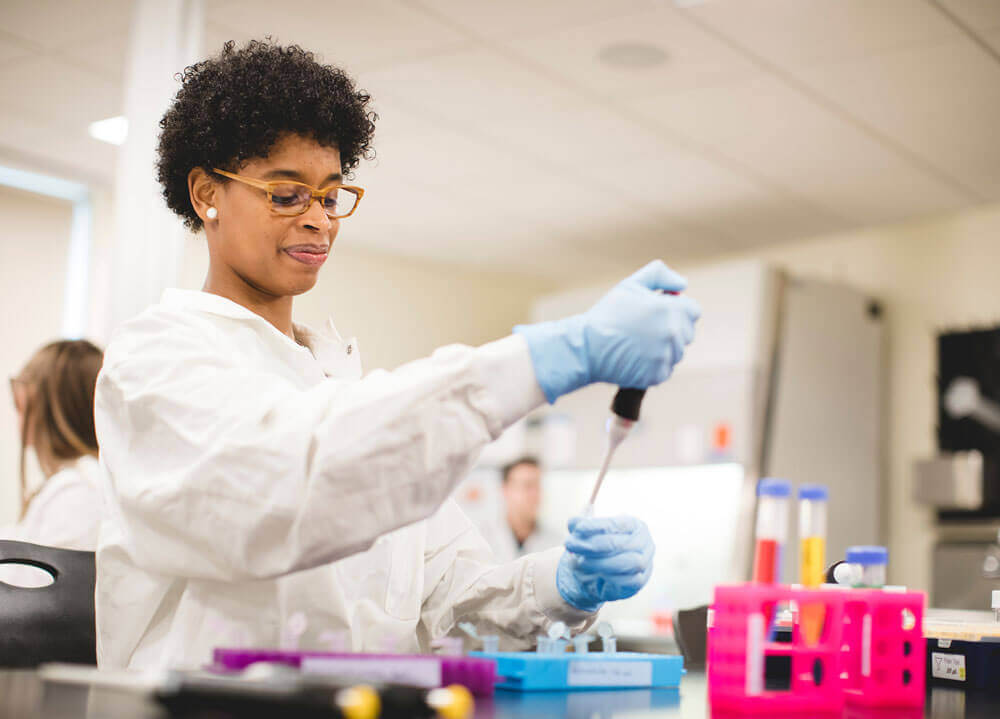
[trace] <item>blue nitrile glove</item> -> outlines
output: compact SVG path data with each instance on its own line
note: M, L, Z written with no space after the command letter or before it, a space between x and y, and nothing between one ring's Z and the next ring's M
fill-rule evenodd
M698 303L688 297L663 294L657 291L681 292L686 286L686 280L657 259L617 285L590 309L582 314L559 320L515 327L514 332L523 336L527 342L538 382L549 402L593 382L607 382L623 387L645 389L666 380L694 337L694 325L701 313Z
M570 535L565 544L566 550L557 566L556 581L557 589L564 600L573 607L588 612L596 611L604 602L625 599L634 595L648 582L652 572L652 563L655 550L652 538L645 523L632 516L611 517L573 517L569 522Z

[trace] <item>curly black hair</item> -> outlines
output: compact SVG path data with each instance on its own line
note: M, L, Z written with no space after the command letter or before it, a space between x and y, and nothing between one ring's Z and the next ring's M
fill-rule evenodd
M266 157L277 140L286 133L304 135L340 151L343 174L348 178L361 160L375 157L371 145L377 114L369 108L370 95L356 88L354 82L340 69L319 63L313 54L296 45L280 46L267 39L263 41L253 40L238 49L232 41L226 43L219 55L187 67L178 77L182 85L160 123L157 170L166 203L194 231L203 225L189 200L188 175L193 168L237 170L247 160Z

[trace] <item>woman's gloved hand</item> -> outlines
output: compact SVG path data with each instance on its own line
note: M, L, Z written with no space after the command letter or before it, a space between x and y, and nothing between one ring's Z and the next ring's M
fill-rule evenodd
M681 292L686 286L686 280L657 259L617 285L585 313L560 320L514 327L514 332L523 336L527 342L538 382L549 402L593 382L607 382L623 387L645 389L666 380L694 337L694 326L701 313L698 303L689 297L664 294L660 291Z
M556 577L557 589L564 600L577 609L594 612L605 602L623 599L633 596L648 582L652 572L652 563L655 550L652 538L645 523L632 516L611 517L575 517L569 520L570 535L565 544L566 550L558 565Z

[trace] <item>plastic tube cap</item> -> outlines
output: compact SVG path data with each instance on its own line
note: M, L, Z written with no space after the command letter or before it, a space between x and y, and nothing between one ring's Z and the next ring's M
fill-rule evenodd
M808 500L828 500L829 494L827 487L822 485L808 485L801 485L798 490L798 495L799 499Z
M371 687L362 685L343 690L337 694L336 703L346 719L375 719L381 714L381 703L378 693Z
M888 553L887 548L880 546L856 546L847 548L846 557L846 562L854 564L863 564L867 565L878 564L887 564L888 560Z
M771 478L764 478L759 481L757 487L757 496L785 497L789 497L791 493L791 485L789 481L781 479Z
M850 563L846 562L843 562L838 564L834 567L833 576L837 585L850 585L854 583L855 577L854 569Z
M429 692L427 702L438 714L442 719L466 719L473 715L475 704L471 692L463 685L451 685L442 689L433 690Z

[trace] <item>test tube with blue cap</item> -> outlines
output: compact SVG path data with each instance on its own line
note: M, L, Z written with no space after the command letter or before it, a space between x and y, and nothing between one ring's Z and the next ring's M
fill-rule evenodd
M787 535L791 489L791 484L786 480L771 478L764 478L758 483L757 490L758 501L756 525L756 536L752 581L771 584L780 582L780 575L782 551Z
M882 588L886 583L888 551L884 546L854 546L847 549L846 560L851 570L851 585L857 588Z

